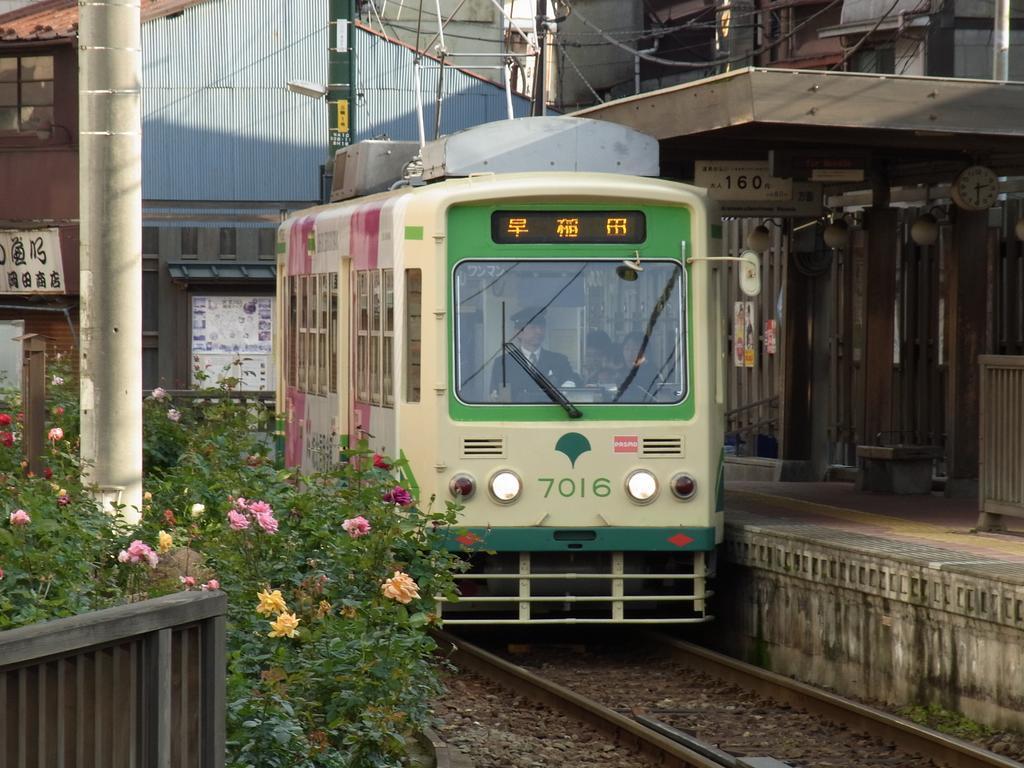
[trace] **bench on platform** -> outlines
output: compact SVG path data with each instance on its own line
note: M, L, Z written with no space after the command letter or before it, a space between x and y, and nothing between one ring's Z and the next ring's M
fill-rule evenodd
M931 492L934 460L941 457L941 451L937 446L905 445L882 446L878 445L857 445L856 450L858 465L857 489L894 494L925 494Z

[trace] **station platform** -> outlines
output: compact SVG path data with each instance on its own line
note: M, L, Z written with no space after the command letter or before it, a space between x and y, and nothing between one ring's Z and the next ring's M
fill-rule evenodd
M977 500L930 495L891 495L860 491L848 482L733 481L727 483L725 529L714 602L716 622L730 631L717 634L718 648L739 658L750 659L771 670L851 696L892 705L923 704L959 712L986 726L1024 731L1024 671L1019 650L1024 646L1024 519L1004 517L1006 532L978 532Z
M1021 565L1020 583L1024 584L1024 518L1004 517L1005 532L977 532L978 504L975 498L947 498L940 493L911 496L857 491L852 482L780 482L734 481L727 485L726 520L731 524L760 526L782 533L799 525L802 536L820 536L825 544L841 540L839 532L877 540L887 554L897 554L901 549L893 543L903 543L906 555L926 554L920 547L943 550L948 554L927 553L928 563L941 560L966 566L973 564L984 570L996 563ZM998 568L1002 575L1008 575L1017 569ZM859 545L873 548L870 541L861 541Z

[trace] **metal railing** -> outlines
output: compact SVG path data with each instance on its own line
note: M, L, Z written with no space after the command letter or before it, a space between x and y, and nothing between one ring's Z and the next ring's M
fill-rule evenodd
M979 501L981 516L979 522L981 528L999 527L999 516L1006 515L1024 518L1024 356L981 355L979 359L981 371L979 429Z
M72 766L79 768L223 768L225 744L225 628L226 596L219 592L183 592L146 601L0 632L0 765L33 768Z

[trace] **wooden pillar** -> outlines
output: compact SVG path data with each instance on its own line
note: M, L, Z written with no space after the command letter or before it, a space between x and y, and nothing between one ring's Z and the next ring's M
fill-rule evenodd
M946 309L945 336L947 368L946 411L946 443L947 495L963 496L977 494L978 462L980 372L978 368L978 356L984 353L987 328L987 283L990 246L988 234L988 211L970 212L954 208L953 242L946 270Z
M892 429L894 321L897 253L897 211L886 206L874 206L866 212L867 249L864 279L864 345L862 362L864 387L863 398L864 405L863 420L859 438L862 444L874 444L890 442Z
M46 373L46 342L43 336L36 334L27 334L16 339L22 341L22 378L21 387L24 418L23 429L23 447L29 470L37 476L41 474L43 467L42 457L44 441L43 432L46 421L45 379Z
M812 393L811 378L813 370L812 359L812 281L790 266L786 271L784 295L786 303L783 326L785 350L785 362L783 396L785 400L782 411L783 416L781 450L781 458L789 460L807 460L811 458Z

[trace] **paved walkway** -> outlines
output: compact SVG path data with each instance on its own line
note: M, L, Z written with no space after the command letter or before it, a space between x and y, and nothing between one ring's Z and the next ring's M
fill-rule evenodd
M1009 529L1007 533L976 532L975 528L978 518L977 499L953 499L937 494L915 496L880 494L855 490L854 484L845 482L790 483L735 481L727 484L726 521L731 511L746 513L767 523L785 520L806 523L882 538L930 545L960 553L969 553L1009 563L1024 563L1024 518L1003 518Z

